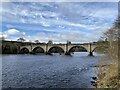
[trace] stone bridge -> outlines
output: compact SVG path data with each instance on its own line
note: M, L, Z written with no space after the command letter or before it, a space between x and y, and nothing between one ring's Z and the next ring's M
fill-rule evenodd
M42 49L44 53L48 54L51 49L56 47L62 49L63 50L65 55L70 55L71 51L70 53L70 50L76 47L83 47L86 51L87 49L87 53L88 52L90 56L93 56L93 52L98 46L97 47L96 43L86 43L82 44L44 44L34 45L24 46L20 46L20 51L26 49L27 49L29 53L31 53L37 48L41 48Z

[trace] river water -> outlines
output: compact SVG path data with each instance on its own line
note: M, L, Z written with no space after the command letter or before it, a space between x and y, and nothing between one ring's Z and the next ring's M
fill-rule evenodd
M110 60L105 60L102 58L106 55L95 53L93 54L96 56L92 57L88 56L87 57L88 53L84 52L77 53L77 52L72 55L73 56L60 55L56 54L52 56L48 55L29 55L31 54L25 55L2 55L2 87L5 88L11 87L12 88L27 88L31 87L40 88L89 88L93 87L90 82L92 80L91 77L96 76L97 71L95 67L94 66L101 62L108 63L109 61Z

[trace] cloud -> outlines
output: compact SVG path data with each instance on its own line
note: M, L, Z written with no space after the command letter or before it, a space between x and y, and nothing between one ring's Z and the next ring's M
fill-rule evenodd
M10 0L1 0L0 2L10 2Z
M1 2L118 2L120 0L113 0L115 1L111 0L98 0L100 1L96 0L56 0L58 1L54 0L36 0L38 1L32 0L1 0Z
M4 34L9 35L25 35L25 32L20 32L19 30L15 29L10 29L6 31L5 30Z
M41 42L49 42L47 41L51 40L55 43L66 43L67 40L69 40L73 43L79 43L92 42L97 41L99 39L99 35L101 35L103 30L97 31L97 30L91 33L82 33L78 31L74 31L70 32L70 31L55 33L51 33L39 32L35 34L32 34L30 35L24 32L19 31L21 30L14 29L10 29L4 32L0 33L0 37L2 38L3 37L7 40L15 40L15 41L19 38L21 37L25 39L26 41L30 41L34 42L35 40L39 40Z
M16 40L16 38L25 36L26 33L24 32L20 32L19 30L15 29L8 29L7 31L1 32L0 33L0 38L5 38L7 40L12 40L10 39Z
M38 33L35 35L30 36L30 35L23 37L27 40L25 41L30 41L34 42L35 40L39 40L41 42L49 42L47 41L51 40L55 43L66 43L67 40L69 40L73 43L82 43L86 42L91 41L91 42L97 40L98 38L99 37L96 38L97 35L94 35L94 36L91 34L84 34L77 32L72 32L60 33L48 34L41 32L39 33Z
M71 3L7 3L6 5L6 2L4 6L3 4L3 11L2 13L3 17L3 21L10 20L12 21L10 22L27 23L32 24L32 23L36 24L40 24L44 26L56 25L57 24L63 24L76 26L80 26L80 27L84 26L89 23L87 22L94 23L95 23L94 20L98 23L103 19L113 19L108 17L115 17L113 16L117 15L117 6L114 8L110 10L111 6L111 5L109 2L108 5L105 5L105 3ZM102 17L102 19L99 18ZM105 17L107 16L108 18ZM84 18L85 16L85 20Z
M71 2L67 3L63 2L58 2L52 3L54 2L48 3L44 2L42 3L34 2L30 3L26 2L12 2L8 3L3 3L3 7L2 11L0 11L1 16L2 14L2 22L8 23L6 25L3 23L4 29L3 34L6 35L7 39L14 39L14 40L20 37L24 37L26 40L30 40L34 41L34 40L38 39L43 42L47 42L50 39L54 41L55 42L66 42L66 40L70 40L73 42L85 42L94 41L98 39L101 33L105 31L108 27L112 27L113 24L117 16L117 7L118 9L117 3L102 3L104 2L98 3L93 2L89 3L87 2L79 3L81 2L75 3ZM14 26L13 24L14 22Z
M20 31L19 31L15 29L11 29L5 32L7 35L16 35L20 34Z
M7 38L7 35L2 33L1 31L0 33L0 40Z

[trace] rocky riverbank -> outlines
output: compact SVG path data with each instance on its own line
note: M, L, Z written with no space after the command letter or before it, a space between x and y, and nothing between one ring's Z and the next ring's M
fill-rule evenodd
M120 84L120 82L118 78L118 69L117 65L118 67L117 63L113 63L115 64L105 65L98 65L97 68L99 68L100 73L99 71L98 76L96 81L97 87L98 88L118 88L118 84Z

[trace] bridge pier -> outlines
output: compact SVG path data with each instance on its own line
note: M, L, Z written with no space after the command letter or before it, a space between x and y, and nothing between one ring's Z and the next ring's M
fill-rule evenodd
M36 54L33 52L28 52L31 54Z
M70 52L65 52L65 55L70 55Z
M51 53L47 52L44 53L47 55L53 55Z
M93 52L89 52L89 55L87 56L93 56Z

